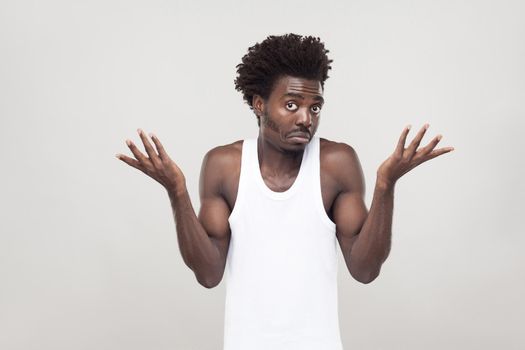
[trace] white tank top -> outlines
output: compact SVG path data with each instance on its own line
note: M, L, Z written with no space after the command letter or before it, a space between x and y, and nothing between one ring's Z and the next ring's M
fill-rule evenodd
M322 202L320 176L320 139L315 135L305 147L299 172L292 186L284 192L274 192L265 184L260 171L257 149L257 138L245 139L242 146L241 168L237 199L230 217L231 237L225 270L226 289L224 335L224 350L342 350L338 316L337 263L337 241L335 233L335 225L327 215Z

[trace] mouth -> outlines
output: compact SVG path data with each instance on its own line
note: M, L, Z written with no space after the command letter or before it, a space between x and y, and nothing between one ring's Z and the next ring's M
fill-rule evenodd
M288 136L288 139L290 139L290 141L297 143L308 143L310 139L310 135L308 133L304 133L301 132L297 133L293 133Z

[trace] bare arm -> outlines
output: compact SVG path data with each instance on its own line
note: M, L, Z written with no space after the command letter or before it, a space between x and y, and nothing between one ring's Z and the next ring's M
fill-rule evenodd
M201 210L202 222L197 218L187 191L185 179L181 170L170 158L156 136L150 134L158 152L156 152L143 132L139 129L139 133L149 158L144 155L129 139L127 143L136 159L119 154L117 158L140 170L164 186L168 193L176 226L179 248L185 264L192 269L199 283L208 288L213 287L219 283L223 275L230 234L228 222L229 208L220 195L221 176L223 172L221 168L221 154L214 149L208 152L204 158L201 174Z
M394 187L383 186L376 182L372 203L369 212L357 237L349 254L348 261L349 265L353 267L354 275L363 283L370 283L379 275L381 267L388 257L391 247Z
M329 163L332 165L330 172L336 174L337 181L339 185L339 193L334 202L333 207L334 220L336 224L336 233L347 268L352 277L359 282L365 283L369 282L366 272L368 265L367 261L360 261L355 259L354 248L356 242L360 236L360 232L369 214L364 201L365 189L365 182L361 166L357 155L352 147L343 143L337 145L337 150L330 155L331 159Z
M427 123L419 132L408 147L404 148L406 137L410 128L406 127L401 135L395 151L378 169L374 194L369 214L364 209L364 181L360 163L356 153L350 146L343 147L340 155L342 167L339 173L343 175L340 179L343 187L343 192L338 197L334 205L334 214L340 237L340 242L350 273L358 280L364 283L370 283L379 275L382 264L386 261L391 249L392 223L395 182L402 176L415 167L422 163L454 149L450 147L433 150L441 138L441 134L434 138L427 146L417 149L424 134L428 127Z
M196 215L187 190L185 190L177 195L173 193L168 192L171 204L176 227L178 245L184 262L194 273L198 282L205 287L210 288L216 286L216 277L219 273L222 264L221 260L221 256L217 246L213 242L203 226L199 221Z
M185 262L194 272L199 283L208 288L214 287L219 284L223 277L231 234L228 222L230 210L220 191L223 173L224 159L220 147L211 150L205 155L201 169L199 189L201 204L198 218L196 215L191 203L187 190L177 191L168 191L175 219L180 251Z

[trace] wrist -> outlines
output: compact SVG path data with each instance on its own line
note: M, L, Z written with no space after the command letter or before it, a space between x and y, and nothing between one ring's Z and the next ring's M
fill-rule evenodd
M166 188L170 200L175 201L179 200L181 198L187 194L187 189L184 183L179 185L174 187Z
M376 181L376 189L378 189L382 191L390 191L394 189L395 185L395 181L392 181L384 178L380 176L377 176Z

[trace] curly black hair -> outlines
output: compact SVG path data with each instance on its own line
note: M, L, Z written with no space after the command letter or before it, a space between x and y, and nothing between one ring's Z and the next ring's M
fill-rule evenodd
M324 90L324 83L328 76L328 71L331 67L330 63L334 61L328 58L326 54L330 51L325 49L324 44L318 37L297 35L293 33L277 36L271 35L261 42L249 47L248 52L242 59L242 63L236 66L238 75L234 81L236 90L242 92L244 99L253 111L252 99L255 94L260 95L263 99L267 100L277 79L284 75L289 75L295 77L320 81L322 87Z

